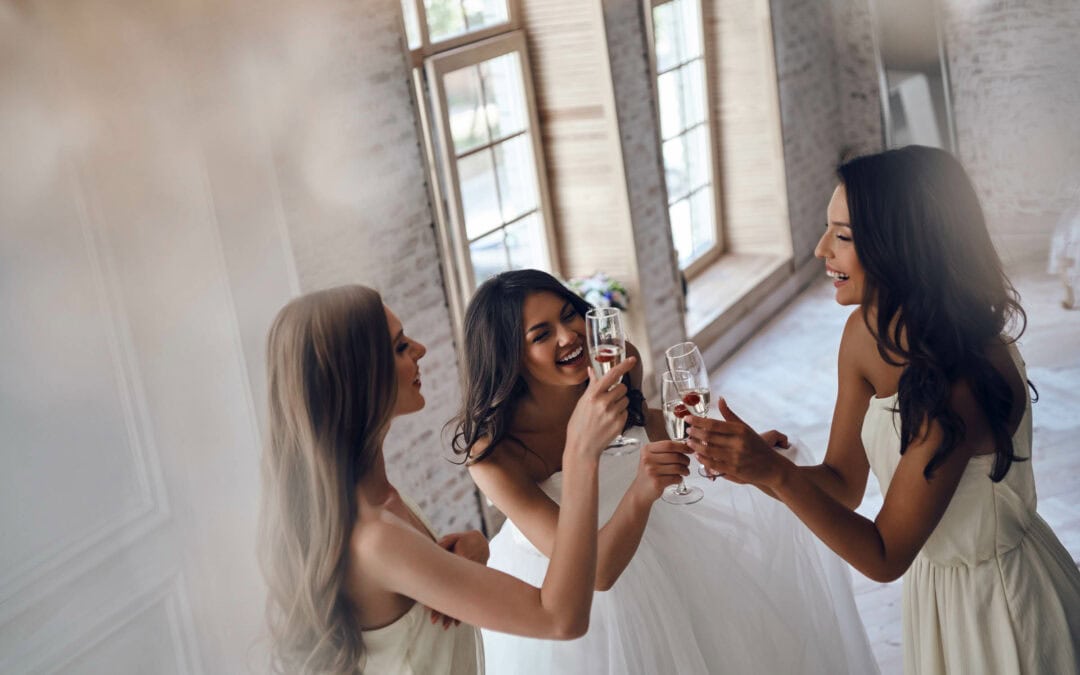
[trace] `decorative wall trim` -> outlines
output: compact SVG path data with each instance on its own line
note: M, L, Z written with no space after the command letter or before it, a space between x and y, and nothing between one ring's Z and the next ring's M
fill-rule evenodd
M79 223L103 317L109 328L110 355L112 359L128 437L128 450L138 488L138 501L119 513L105 516L97 525L82 530L76 538L58 541L0 574L0 623L4 623L17 613L34 604L52 588L83 573L109 556L129 545L169 519L170 512L145 394L129 325L120 294L115 267L96 212L77 170L73 167L69 173L79 215ZM50 577L50 585L33 586L45 577Z

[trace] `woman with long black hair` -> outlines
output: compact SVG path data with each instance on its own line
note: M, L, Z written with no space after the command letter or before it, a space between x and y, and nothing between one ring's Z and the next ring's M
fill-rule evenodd
M663 490L689 474L686 445L667 440L658 411L648 409L640 394L640 367L627 374L630 404L625 434L640 440L638 453L601 457L598 550L595 577L596 591L588 634L571 642L523 639L493 631L484 631L485 658L491 673L514 675L566 673L625 675L736 673L873 674L877 669L855 607L847 567L812 536L787 509L758 491L690 476L704 491L703 500L688 506L657 501ZM566 499L565 466L560 462L572 423L571 413L590 389L584 316L591 307L548 274L530 269L502 273L482 284L470 303L465 319L465 401L457 423L456 450L465 456L477 485L509 519L491 543L490 565L531 583L543 578L558 547L553 535ZM777 434L765 433L767 441L781 440Z
M839 168L839 183L829 204L826 230L815 250L835 284L837 303L857 306L844 329L839 355L839 387L828 448L823 465L798 468L760 443L755 433L721 400L725 422L692 417L691 446L709 467L736 481L756 484L786 504L831 548L869 578L888 582L903 575L904 664L906 673L1076 673L1080 667L1080 574L1074 561L1037 512L1032 467L1032 421L1025 367L1015 344L1026 318L992 243L973 187L959 161L940 149L912 146L852 160ZM882 509L873 521L856 513L871 469L885 494Z

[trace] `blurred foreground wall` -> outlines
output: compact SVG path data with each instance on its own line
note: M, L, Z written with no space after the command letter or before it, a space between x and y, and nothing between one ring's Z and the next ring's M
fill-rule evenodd
M93 673L264 672L263 587L254 553L259 492L258 460L265 417L263 344L269 323L280 304L300 292L343 283L365 283L379 288L412 335L430 347L422 366L429 408L395 426L387 445L393 479L415 496L440 529L464 529L480 522L470 479L447 460L438 432L459 401L457 372L399 30L396 0L285 2L161 2L80 0L0 3L0 355L0 673L52 670Z

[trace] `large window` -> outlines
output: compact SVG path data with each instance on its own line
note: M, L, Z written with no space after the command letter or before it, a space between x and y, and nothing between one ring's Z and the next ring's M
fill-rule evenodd
M510 0L403 0L406 32L415 70L414 78L428 142L428 156L435 172L434 193L443 246L458 318L461 307L479 283L502 270L532 268L554 271L549 203L527 52L523 32L517 29L517 7Z
M700 0L650 0L654 71L656 75L658 110L672 234L680 268L692 274L713 260L721 250L718 201L715 179L716 170L709 110L710 102Z

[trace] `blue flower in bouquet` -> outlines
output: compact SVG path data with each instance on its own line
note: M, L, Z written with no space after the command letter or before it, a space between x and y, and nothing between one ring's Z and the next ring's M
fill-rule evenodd
M629 301L628 292L622 283L599 271L591 276L571 278L568 283L569 288L586 301L597 307L614 307L624 311L628 308Z

